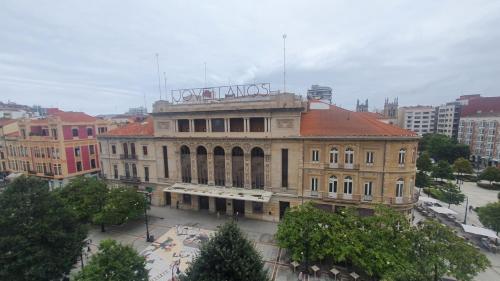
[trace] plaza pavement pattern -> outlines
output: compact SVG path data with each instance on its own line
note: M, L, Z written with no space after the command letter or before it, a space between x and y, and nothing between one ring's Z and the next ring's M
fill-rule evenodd
M171 280L169 279L154 279L163 273L164 277L172 276L170 266L180 258L172 259L174 252L184 253L186 257L181 260L180 271L185 270L185 266L194 253L190 251L196 248L172 251L169 258L163 254L154 253L154 248L159 246L164 247L169 243L168 237L175 239L179 227L187 227L187 231L196 236L208 234L212 231L216 231L218 226L233 218L224 216L219 218L215 215L204 212L185 210L179 210L167 207L152 207L148 212L150 224L150 234L154 236L156 241L152 243L146 242L146 233L144 221L140 220L130 222L122 226L108 227L106 233L101 233L99 228L91 229L89 237L92 241L90 246L91 251L84 260L85 264L91 254L96 252L100 240L107 239L114 239L124 244L131 245L139 252L148 256L158 254L163 260L156 269L154 263L149 258L148 268L152 269L151 280L158 281ZM240 218L237 223L250 240L254 242L255 247L261 254L270 275L273 281L297 280L297 274L292 271L288 257L283 249L279 249L274 238L277 228L277 223ZM469 198L469 205L476 207L484 205L490 202L495 202L498 191L486 190L478 187L473 183L466 182L462 190ZM474 281L493 281L500 280L500 254L494 254L481 250L490 259L492 266L477 276ZM468 212L467 224L481 225L475 212ZM457 206L453 205L450 208L458 212L457 218L464 216L465 208L465 203ZM321 274L318 278L311 277L310 280L334 280L325 274ZM181 237L177 244L184 244ZM417 220L423 218L417 214Z

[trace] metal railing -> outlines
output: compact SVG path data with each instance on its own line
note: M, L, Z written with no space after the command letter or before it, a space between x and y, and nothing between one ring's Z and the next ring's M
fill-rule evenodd
M129 177L125 176L120 176L120 180L126 182L140 182L140 177L128 176Z
M120 159L135 160L137 160L137 155L135 154L120 154Z

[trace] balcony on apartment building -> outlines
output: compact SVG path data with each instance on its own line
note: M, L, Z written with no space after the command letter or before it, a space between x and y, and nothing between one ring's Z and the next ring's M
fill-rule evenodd
M120 180L124 182L133 183L139 183L141 181L140 178L141 177L133 176L120 176Z
M120 159L131 160L137 160L137 154L120 154Z

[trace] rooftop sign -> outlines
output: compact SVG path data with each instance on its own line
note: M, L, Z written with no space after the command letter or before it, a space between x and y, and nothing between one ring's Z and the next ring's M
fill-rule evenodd
M208 100L218 100L228 98L232 98L247 97L261 95L269 95L273 93L270 88L270 83L256 83L252 84L234 85L202 88L191 88L171 90L171 103L194 102L198 102Z

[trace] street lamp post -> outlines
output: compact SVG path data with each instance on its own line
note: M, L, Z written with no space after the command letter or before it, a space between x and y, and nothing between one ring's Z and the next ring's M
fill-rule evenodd
M151 200L151 194L146 192L145 194L144 192L146 199L146 203L144 209L145 222L146 228L146 242L152 242L152 237L150 236L149 229L148 218L147 213L147 209L148 205Z

